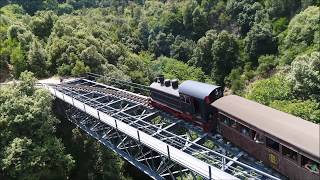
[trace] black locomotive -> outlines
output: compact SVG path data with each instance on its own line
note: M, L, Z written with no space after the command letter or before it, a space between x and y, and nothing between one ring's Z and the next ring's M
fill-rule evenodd
M223 96L223 91L221 87L190 80L182 82L179 86L178 84L178 80L172 80L164 79L163 75L156 77L154 82L150 85L151 95L151 104L154 106L186 120L194 123L197 125L202 127L205 131L209 131L211 129L213 120L214 108L210 104L214 101L218 99Z

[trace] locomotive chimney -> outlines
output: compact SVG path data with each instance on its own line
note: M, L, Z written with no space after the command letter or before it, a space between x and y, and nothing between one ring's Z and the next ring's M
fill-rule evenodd
M171 83L170 79L166 79L164 82L165 86L168 87L172 84Z
M178 87L178 80L177 79L173 79L171 82L172 87L173 89L177 89Z
M160 75L159 74L158 79L162 85L164 82L164 75Z

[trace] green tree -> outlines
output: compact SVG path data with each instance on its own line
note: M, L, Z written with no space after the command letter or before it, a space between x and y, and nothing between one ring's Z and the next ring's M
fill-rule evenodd
M256 13L263 8L261 4L258 2L253 1L255 0L239 0L241 1L233 0L229 0L227 3L226 10L228 14L230 14L237 23L239 27L239 30L242 35L245 35L251 28L254 25L255 21Z
M245 81L243 77L242 78L242 73L241 69L237 68L232 70L229 75L226 79L226 83L230 89L231 89L233 93L238 94L240 94L239 95L243 93L243 89L245 88Z
M76 63L71 72L71 74L77 76L82 75L88 72L90 72L90 68L87 66L85 66L84 62L78 60L77 62L76 60Z
M273 32L276 34L278 34L282 32L287 29L288 23L289 23L287 18L283 17L281 18L279 18L274 21L272 25L273 27Z
M186 62L190 60L192 56L193 52L193 48L194 49L196 45L194 41L187 39L184 38L180 36L176 36L174 43L171 45L170 50L170 56L176 59Z
M3 14L11 19L17 20L22 18L25 13L24 9L20 5L16 4L9 4L5 6L0 6L1 7L0 12L0 14Z
M320 103L320 52L314 52L309 55L303 55L299 56L293 61L291 65L291 69L289 75L290 82L292 83L293 87L293 89L297 95L297 96L305 99L314 98Z
M194 10L197 6L197 3L195 1L191 0L187 1L186 0L186 5L183 6L182 12L183 20L183 24L186 29L189 33L192 31L193 25L193 16L192 14Z
M124 81L130 82L131 80L131 78L126 74L121 70L123 70L127 68L123 67L118 68L115 66L111 64L106 64L104 65L103 66L103 74L107 77L108 77Z
M282 56L280 61L285 64L290 64L295 58L298 54L303 53L307 51L311 52L314 51L318 51L319 49L320 36L318 32L320 32L320 28L319 24L320 14L319 15L320 8L315 6L311 6L306 9L298 14L294 17L293 17L288 26L287 30L280 34L280 39L281 43L279 48Z
M7 38L10 40L16 41L21 44L20 45L21 49L25 51L29 51L30 46L33 41L33 38L34 36L31 31L30 31L22 24L16 25L14 24L9 27L7 31Z
M42 9L44 8L43 6L45 2L46 1L40 0L32 0L25 2L27 1L21 0L13 0L10 2L21 5L26 12L32 15L37 11Z
M268 24L256 24L250 31L245 39L245 51L248 55L251 61L254 66L257 66L259 56L269 54L275 54L277 51L277 41L275 37L273 35L271 26Z
M10 70L9 69L8 65L13 65L12 71L13 69L13 74L15 77L19 77L20 73L26 70L27 70L27 63L25 57L25 53L21 48L19 43L17 43L17 41L11 39L7 39L1 42L0 43L0 56L2 64L2 66L1 68L7 72L6 70ZM7 75L6 75L4 76L9 76Z
M101 64L102 64L108 61L98 52L96 47L92 45L93 46L91 46L87 48L81 53L80 57L84 62L85 65L89 67L92 71L93 72L99 72L101 69Z
M303 101L299 100L282 100L284 101L275 100L269 105L274 108L288 113L302 118L309 121L319 124L320 124L320 103L310 100Z
M265 78L266 77L270 76L272 73L272 72L277 65L278 64L277 60L278 60L276 56L272 55L266 55L264 56L260 56L258 60L259 64L256 71L258 75Z
M197 8L196 7L192 13L192 19L193 35L195 39L198 39L204 35L208 29L208 26L207 13L203 11L203 10L198 7Z
M282 17L287 16L285 17L290 17L295 14L298 9L299 9L300 3L299 3L295 0L265 0L264 3L267 10L269 14L273 17Z
M149 41L149 50L154 53L157 57L162 56L160 55L169 56L170 54L170 45L173 43L174 39L173 35L171 34L166 34L162 32L160 32L160 33L156 35L154 39L150 38Z
M173 59L165 57L160 57L150 65L150 72L154 74L150 76L156 77L155 76L160 74L164 74L165 77L170 79L189 80L195 80L205 82L210 82L209 77L205 75L203 71L199 68L193 66L189 66L186 64L180 61Z
M148 23L144 20L142 20L138 25L137 33L136 33L138 38L142 43L144 51L145 50L148 48L148 42L149 32L149 28Z
M280 75L279 75L268 78L270 79L259 80L255 82L248 88L248 93L247 91L246 98L247 98L266 105L270 105L270 103L276 100L288 100L292 98L292 93L290 85L287 81L285 77Z
M68 129L68 137L65 137L66 145L71 152L78 164L75 168L73 172L72 177L76 179L94 179L109 180L107 179L121 180L130 179L125 176L124 161L118 156L103 145L99 142L95 140L89 135L77 128L74 129Z
M122 70L129 76L132 81L133 82L143 84L149 84L149 78L148 80L149 75L147 70L148 62L140 56L139 56L135 54L129 54L128 57L126 57L122 63L124 66Z
M0 135L0 165L4 174L6 179L66 179L71 169L74 165L74 161L71 156L65 153L64 147L60 140L54 135L56 126L59 122L53 115L51 109L52 99L48 92L42 89L36 89L34 86L36 80L31 72L23 72L20 79L21 83L7 87L0 88L0 126L1 130Z
M202 69L206 74L210 74L213 67L212 56L212 46L214 42L217 38L217 32L214 30L210 30L206 32L206 35L198 40L196 48L194 50L192 59L190 60L190 64L194 65L198 67L201 67Z
M36 15L32 17L32 19L29 24L29 26L31 29L34 35L35 35L42 39L48 38L51 33L52 29L57 18L57 16L52 12L54 11L43 11L36 13Z
M72 8L74 7L69 4L65 3L61 4L58 4L57 14L60 15L66 14L70 14L74 9Z
M25 52L19 47L21 46L16 46L18 47L13 48L10 55L10 61L13 66L13 73L15 77L19 77L22 72L28 69L28 63L25 57Z
M182 15L180 11L167 11L162 14L164 15L162 15L159 23L160 23L161 28L163 31L164 32L168 34L170 33L175 35L179 34L184 31L183 20L183 19Z
M44 49L43 49L41 44L36 40L34 40L30 49L28 53L28 63L31 71L38 77L43 77L47 75L47 66L48 68L47 61L47 57Z
M229 74L234 67L240 63L238 63L239 51L239 47L235 37L227 32L226 31L222 31L217 37L217 38L212 45L212 62L213 62L211 74L212 79L214 79L216 83L220 85L224 85L224 81L225 77Z

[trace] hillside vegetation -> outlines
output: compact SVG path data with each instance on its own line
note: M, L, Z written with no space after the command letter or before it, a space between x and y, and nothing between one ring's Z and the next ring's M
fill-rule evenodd
M27 71L32 72L37 79L54 75L69 76L77 76L87 72L102 74L119 79L147 85L159 74L163 74L167 77L182 80L191 79L224 86L228 92L240 95L266 105L289 113L315 123L320 123L320 3L316 0L148 0L1 0L0 4L0 82L10 79L32 77ZM1 129L0 166L0 176L16 179L30 179L49 178L44 174L56 174L58 178L79 177L84 174L87 178L100 179L125 179L123 162L75 130L72 136L85 139L95 146L88 148L86 144L78 144L76 148L82 148L81 152L71 152L69 147L64 148L62 142L56 138L54 129L45 128L31 137L30 133L9 137L8 133L19 133L20 125L38 127L37 121L32 119L39 119L55 126L59 122L52 116L47 104L51 103L50 96L39 90L28 89L19 85L9 88L2 88L0 96L0 125ZM115 172L110 174L104 173L113 168L90 162L86 165L96 167L80 174L74 174L80 168L81 154L89 151L101 153L95 159L107 156L117 164ZM44 153L43 158L55 153L60 161L54 161L55 155L50 161L32 156L32 162L44 162L43 168L23 164L31 161L26 159L20 160L22 156L34 154L38 151L47 152L46 147L54 147L50 153ZM42 142L34 141L45 133L49 136ZM44 106L45 110L40 113L38 109ZM72 142L72 139L62 139L66 142ZM18 111L21 115L10 114Z

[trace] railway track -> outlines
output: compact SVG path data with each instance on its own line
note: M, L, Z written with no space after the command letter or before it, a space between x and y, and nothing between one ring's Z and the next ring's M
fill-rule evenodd
M124 91L119 91L118 89L108 88L93 87L82 85L75 85L65 84L61 84L61 86L67 87L76 90L78 90L86 92L95 92L102 93L114 96L118 98L122 98L128 101L141 104L141 105L150 109L153 109L153 107L149 105L149 99L148 97L140 96L135 95L135 94Z

